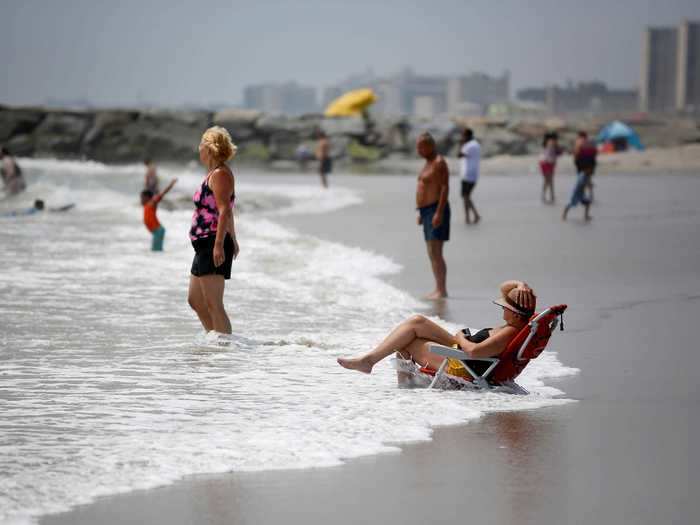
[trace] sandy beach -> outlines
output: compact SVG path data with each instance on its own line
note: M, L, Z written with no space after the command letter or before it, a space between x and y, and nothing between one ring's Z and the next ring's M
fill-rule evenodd
M573 177L562 175L556 179L558 206L545 206L539 202L539 176L489 174L487 169L473 196L484 221L476 227L463 225L457 178L451 178L452 234L446 252L450 298L426 308L425 313L468 326L491 326L501 315L492 303L498 283L507 278L524 278L536 289L540 306L563 302L569 304L564 331L556 333L550 345L564 364L581 370L577 375L547 381L576 402L561 406L516 412L494 412L466 425L436 428L431 442L401 445L399 453L365 456L336 467L194 476L161 488L101 498L94 503L40 519L43 525L145 523L166 524L355 523L454 523L464 519L497 524L692 523L700 511L694 489L699 483L700 456L693 445L700 435L697 410L700 393L697 380L698 355L695 332L700 302L700 216L697 209L700 177L605 174L597 177L592 223L583 223L580 208L572 211L568 224L560 221L561 208L573 184ZM415 225L412 177L333 175L330 184L356 189L364 202L331 213L290 216L285 223L306 234L387 255L403 266L401 272L386 280L418 297L432 286L422 235ZM308 183L312 176L267 176L270 183ZM440 394L436 394L435 411L440 411Z

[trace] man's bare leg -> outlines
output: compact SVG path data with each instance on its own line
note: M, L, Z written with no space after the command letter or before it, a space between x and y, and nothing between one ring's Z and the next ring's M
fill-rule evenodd
M478 223L479 222L481 217L480 216L475 207L470 197L469 199L469 203L470 207L474 214L474 224Z
M466 224L471 224L470 209L470 198L465 195L463 198L465 213L465 218Z
M395 352L401 352L405 357L407 352L413 359L422 364L440 364L443 358L430 353L426 347L425 342L433 342L448 346L456 343L456 338L437 324L422 316L416 315L399 325L372 351L362 356L354 358L338 358L337 363L346 368L360 371L364 373L370 373L374 365Z
M447 297L446 282L446 276L447 272L446 263L443 256L443 248L444 242L433 240L431 241L426 241L427 249L431 264L436 283L436 289L425 297L428 299L437 299Z

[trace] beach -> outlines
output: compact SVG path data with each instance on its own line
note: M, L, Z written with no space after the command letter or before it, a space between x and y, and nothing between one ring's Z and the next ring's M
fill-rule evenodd
M306 238L362 250L345 252L347 272L386 270L366 285L393 296L387 304L352 304L351 318L339 311L309 310L306 315L325 317L329 344L324 355L304 353L309 375L337 386L343 395L381 393L378 410L369 414L366 424L382 429L390 420L397 430L403 427L400 417L414 418L417 406L428 424L387 440L383 448L333 452L324 466L318 461L305 468L269 467L187 476L156 488L100 497L92 503L42 517L40 523L324 523L450 523L466 518L495 523L691 523L700 510L694 495L699 457L692 444L700 434L697 419L697 355L694 331L700 300L698 178L681 175L608 174L597 177L592 223L583 223L580 209L572 210L568 224L560 221L561 208L574 180L565 174L556 178L558 206L544 206L539 202L540 178L532 175L485 173L473 196L484 221L470 228L463 224L456 177L451 178L452 234L446 249L449 299L431 305L417 300L432 284L423 241L413 212L414 177L332 175L331 188L347 190L348 202L334 210L308 198L301 203L309 211L283 215L275 220ZM525 378L527 387L541 394L544 403L517 405L493 393L466 399L449 394L397 390L388 365L368 377L338 368L334 361L336 356L356 353L365 341L335 330L344 323L357 334L385 308L390 325L403 310L441 317L450 326L493 326L501 314L491 302L501 280L523 278L536 290L540 306L567 302L564 331L556 333L540 361L555 357L564 365L548 364L538 377ZM277 176L254 173L256 186L302 189L317 182L315 175ZM295 449L289 429L301 437L321 430L290 421L276 428L279 447ZM326 420L336 429L337 443L352 443L331 403L342 404L341 399L327 390ZM276 421L277 399L264 402L264 388L255 410L260 420ZM280 358L248 353L244 357L275 373ZM215 388L224 398L235 384L224 378ZM245 256L245 207L240 216L242 252ZM236 331L236 299L226 295ZM185 448L172 451L186 463L191 455ZM235 358L211 353L212 364ZM194 323L178 332L183 344ZM251 337L251 326L238 323L243 335ZM476 420L460 412L464 408L478 411ZM344 420L350 429L362 415ZM252 180L241 170L241 187ZM218 433L210 443L225 447ZM390 272L387 259L401 268ZM358 294L357 302L376 296ZM209 446L205 433L200 446Z

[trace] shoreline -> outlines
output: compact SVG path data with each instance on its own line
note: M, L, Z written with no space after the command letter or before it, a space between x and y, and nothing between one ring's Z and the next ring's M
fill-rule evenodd
M685 464L690 456L689 437L699 426L687 417L695 398L690 365L669 389L643 387L657 376L657 362L629 360L634 354L655 355L644 341L649 331L630 331L629 340L612 354L599 341L616 340L619 327L635 327L640 315L667 320L653 339L682 341L692 336L692 313L685 306L700 289L697 278L688 291L683 274L697 275L696 269L686 267L667 286L652 285L640 290L633 277L616 287L614 299L604 294L611 280L590 280L604 261L592 260L587 268L564 266L553 283L544 269L526 263L520 271L533 274L539 297L575 297L575 307L567 314L567 332L555 334L552 344L567 365L581 368L580 375L546 381L562 388L566 396L579 401L570 405L513 412L493 412L464 425L434 428L431 442L400 444L401 453L355 458L336 468L194 476L160 488L109 496L63 514L43 516L40 523L122 523L126 521L161 523L276 523L285 518L293 523L355 523L366 514L391 523L450 523L464 515L497 523L561 523L616 522L657 523L696 516L699 504L686 496L698 475ZM396 228L403 230L413 211L400 203L413 190L410 184L397 185L391 177L380 178L363 204L324 215L322 223L312 216L285 217L285 221L316 237L333 239L342 230L342 242L385 253L401 263L404 270L386 280L415 295L428 282L420 241L410 242L418 233L391 237ZM493 311L483 311L482 303L493 295L493 279L512 265L488 239L508 231L513 219L533 210L531 202L513 206L507 195L486 217L486 225L459 232L459 221L454 219L455 236L447 253L448 267L455 268L456 260L483 268L480 285L472 281L468 273L448 276L451 289L459 292L442 304L434 304L427 312L451 321L493 319ZM613 242L621 226L626 226L632 247L664 232L658 227L649 232L631 222L615 223L613 217L604 214L600 220L615 230L607 233L595 225L584 231L576 220L570 221L565 230L585 239L595 234L599 242ZM342 229L348 223L372 225L368 212L383 219L384 238L366 237L362 228ZM663 257L647 271L635 273L637 281L664 270ZM635 208L621 197L627 182L617 178L614 189L628 213ZM698 362L690 346L672 345L689 363ZM362 188L368 179L337 177L346 185ZM568 250L585 254L575 239L563 242ZM648 404L665 403L666 411L647 413ZM534 238L534 245L549 246L546 232ZM678 185L698 188L693 179L679 179ZM470 249L454 253L459 237ZM654 184L654 178L636 177L640 184ZM483 182L482 202L492 195ZM604 441L595 440L596 429L607 435ZM544 219L549 209L534 203ZM493 262L488 268L481 261L487 254ZM658 457L650 464L649 451L654 450ZM522 183L511 191L522 195ZM378 484L386 490L381 494L373 488ZM680 199L689 189L676 191ZM655 444L667 444L661 452ZM651 418L656 424L646 429Z

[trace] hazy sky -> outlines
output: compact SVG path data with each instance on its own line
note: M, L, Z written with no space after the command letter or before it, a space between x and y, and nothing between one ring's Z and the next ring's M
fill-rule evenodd
M497 75L507 68L511 71L513 92L522 86L600 79L615 87L632 87L638 84L643 27L650 25L677 25L682 18L700 19L700 0L435 0L416 2L385 0L266 1L180 0L0 0L0 57L3 73L0 82L0 104L37 104L49 99L86 99L102 105L127 105L147 101L165 105L188 103L240 103L245 84L292 80L322 88L351 74L371 68L378 74L394 73L406 64L421 73L453 74L480 70Z

